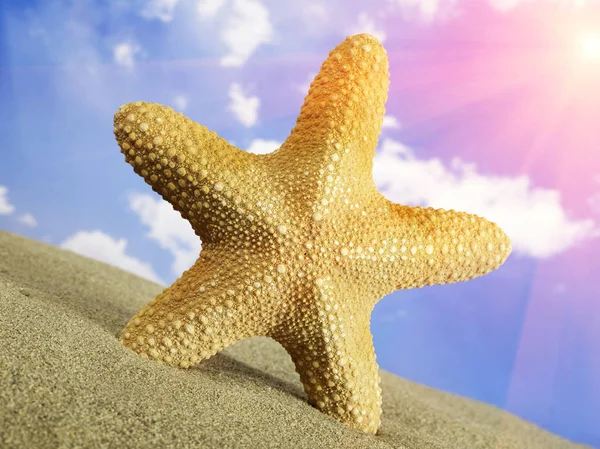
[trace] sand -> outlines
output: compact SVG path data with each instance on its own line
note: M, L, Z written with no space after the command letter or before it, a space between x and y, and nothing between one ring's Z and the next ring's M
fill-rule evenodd
M310 406L290 358L280 345L264 336L240 342L189 370L167 367L145 359L122 346L117 338L121 329L135 312L162 290L160 286L115 268L49 245L4 232L0 233L0 448L312 448L408 448L413 449L446 448L543 449L588 447L571 443L492 406L429 388L381 370L383 397L382 426L377 436L368 435L348 428Z

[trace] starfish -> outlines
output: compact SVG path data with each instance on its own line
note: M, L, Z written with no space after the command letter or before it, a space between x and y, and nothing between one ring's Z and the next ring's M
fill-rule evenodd
M237 341L254 336L268 336L279 342L291 356L311 405L352 428L375 434L380 424L382 398L378 370L370 329L370 314L379 299L396 290L469 280L498 268L511 252L511 243L499 226L475 215L455 211L393 204L378 191L372 177L373 158L385 110L389 76L386 52L377 39L367 33L348 37L330 53L311 85L293 130L281 147L271 154L256 155L239 149L173 109L140 101L121 106L115 115L114 132L125 159L146 182L188 220L203 246L196 263L131 319L121 334L121 342L128 348L155 361L183 368L194 366Z

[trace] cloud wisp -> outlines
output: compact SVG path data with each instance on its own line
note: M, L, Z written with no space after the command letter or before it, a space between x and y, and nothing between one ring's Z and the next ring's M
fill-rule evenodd
M237 119L241 123L246 127L252 127L258 122L258 110L260 106L260 101L259 97L246 95L241 85L237 83L233 83L230 87L228 95L230 100L229 108Z
M116 239L105 233L98 230L92 231L79 231L65 239L59 246L74 252L117 267L154 282L165 285L165 283L154 271L149 263L144 262L133 256L127 254L127 240L123 238L121 239Z
M16 207L12 204L10 202L8 198L8 189L6 186L0 185L0 215L12 215L16 212ZM17 221L21 224L28 227L32 228L36 227L38 223L35 217L30 213L24 213L18 217Z
M8 188L4 186L0 185L0 215L9 215L13 213L16 208L9 202L8 197Z
M264 4L257 0L202 0L197 3L197 12L200 20L215 20L219 22L220 30L219 35L221 40L227 47L228 53L220 59L221 65L227 67L240 67L244 65L260 45L271 42L274 33L269 11Z
M374 36L383 44L386 38L386 34L384 30L376 25L375 21L368 13L363 11L359 13L356 24L349 29L349 34L355 34L366 33L370 34Z
M129 42L122 42L114 46L113 51L113 56L114 62L118 65L123 67L130 71L134 69L135 65L135 56L142 50L137 44Z
M142 16L148 19L157 19L163 22L169 22L173 20L174 14L174 10L180 0L147 0L145 7L141 11Z
M32 228L36 227L38 223L37 222L36 218L30 213L25 213L19 217L18 221L22 224L28 227Z

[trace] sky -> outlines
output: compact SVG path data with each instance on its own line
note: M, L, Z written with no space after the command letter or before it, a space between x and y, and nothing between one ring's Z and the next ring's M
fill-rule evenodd
M390 63L390 91L373 169L374 180L382 195L397 203L453 209L481 215L499 224L512 240L513 254L497 271L468 282L395 292L382 299L373 310L371 326L378 363L385 369L416 382L495 405L566 438L600 448L600 76L600 0L310 0L57 0L53 1L5 0L0 7L0 229L34 238L117 266L167 286L196 260L202 244L185 221L126 165L113 136L113 114L121 104L140 100L170 105L244 150L259 153L273 152L289 135L312 80L329 51L349 35L365 32L375 35L385 46Z

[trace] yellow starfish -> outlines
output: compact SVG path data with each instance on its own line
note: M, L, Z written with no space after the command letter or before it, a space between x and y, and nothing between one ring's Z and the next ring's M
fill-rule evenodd
M292 358L311 404L339 421L366 432L375 434L380 424L381 404L380 379L369 326L371 310L382 297L396 290L468 280L491 271L503 263L511 251L510 241L498 226L482 218L465 213L393 204L378 192L372 177L372 162L385 110L389 76L386 52L374 36L363 34L348 37L332 51L314 80L291 135L275 153L258 155L242 151L171 108L140 102L123 105L115 115L114 134L127 160L146 182L188 220L204 245L196 263L128 322L120 337L124 345L146 357L187 369L230 345L251 336L269 336L282 344Z

